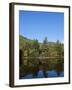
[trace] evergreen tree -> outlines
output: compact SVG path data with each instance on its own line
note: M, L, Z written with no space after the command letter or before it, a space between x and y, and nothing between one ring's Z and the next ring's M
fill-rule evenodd
M48 57L49 52L48 41L47 37L45 37L45 40L44 38L43 43L41 47L42 55L44 57Z
M48 44L48 41L46 36L43 42L43 44Z

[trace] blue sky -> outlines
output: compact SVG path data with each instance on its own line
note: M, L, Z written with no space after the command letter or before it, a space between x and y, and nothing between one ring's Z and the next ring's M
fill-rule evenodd
M39 12L35 11L37 12L33 11L21 11L20 9L19 14L19 29L20 35L21 35L30 39L38 39L40 43L41 42L42 42L46 36L48 38L48 42L49 41L57 42L55 41L60 40L62 43L64 40L64 13L54 12Z

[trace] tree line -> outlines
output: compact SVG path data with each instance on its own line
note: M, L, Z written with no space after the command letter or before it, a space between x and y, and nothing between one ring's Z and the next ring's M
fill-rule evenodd
M35 41L34 39L32 43L30 43L26 42L23 47L24 48L20 49L20 63L23 63L24 62L24 58L27 57L33 57L34 58L39 57L43 58L41 57L45 58L46 57L51 57L49 58L54 57L63 58L64 56L64 47L63 43L62 43L58 40L55 42L50 44L48 41L47 37L45 37L45 40L44 38L43 43L39 43L37 39Z

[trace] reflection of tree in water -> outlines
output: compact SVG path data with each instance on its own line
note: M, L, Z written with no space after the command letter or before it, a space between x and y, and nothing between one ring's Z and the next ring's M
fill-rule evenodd
M40 62L37 62L37 61L39 61L39 60L34 58L30 60L30 59L28 61L29 61L28 65L21 65L21 70L20 70L20 77L24 76L23 77L31 73L33 75L33 78L37 78L38 74L39 71L42 70L43 75L45 78L48 77L48 73L47 72L51 70L55 70L57 72L57 76L60 76L60 72L63 71L63 69L64 67L63 67L63 62L62 62L63 60L62 61L61 60L60 61L58 60L56 64L53 63L51 63L53 61L51 60L51 62L48 59L49 63L45 63L43 62L43 63L40 61ZM33 60L34 62L32 62ZM34 60L35 60L35 61ZM37 62L37 63L36 62Z
M65 60L62 59L58 60L58 61L56 65L56 69L55 67L57 74L57 76L60 76L60 72L63 71L64 71L64 62L63 61Z
M40 61L37 67L34 67L33 78L34 76L34 78L38 76L38 73L40 69L44 72L43 73L44 77L48 77L47 72L47 70L48 64L45 64L44 62L44 64L41 62Z

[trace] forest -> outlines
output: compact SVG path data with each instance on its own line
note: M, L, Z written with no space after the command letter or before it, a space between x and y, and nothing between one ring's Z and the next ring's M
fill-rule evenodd
M44 73L44 76L47 77L46 72L47 70L51 70L54 69L58 72L57 73L58 76L60 71L64 71L64 44L58 40L56 42L52 42L48 41L48 39L46 36L43 41L44 42L39 42L37 39L31 40L25 37L20 35L19 38L19 57L20 65L19 63L20 68L19 70L20 74L20 78L30 73L33 73L34 78L35 76L36 75L38 70L41 69L43 69Z

